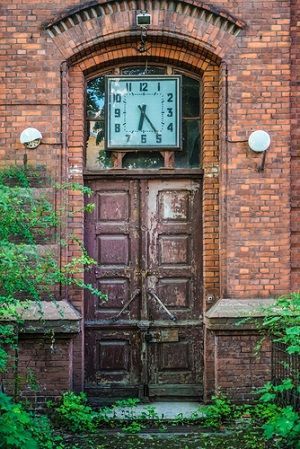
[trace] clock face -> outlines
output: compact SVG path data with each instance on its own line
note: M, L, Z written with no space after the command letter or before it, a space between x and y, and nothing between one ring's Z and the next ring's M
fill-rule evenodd
M142 76L106 76L106 150L124 150L149 149L172 150L181 148L181 76Z

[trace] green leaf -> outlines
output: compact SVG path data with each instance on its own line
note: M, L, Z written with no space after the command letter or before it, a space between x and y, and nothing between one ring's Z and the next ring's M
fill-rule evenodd
M276 399L276 394L268 392L264 394L260 397L260 401L264 402L268 402L273 401Z

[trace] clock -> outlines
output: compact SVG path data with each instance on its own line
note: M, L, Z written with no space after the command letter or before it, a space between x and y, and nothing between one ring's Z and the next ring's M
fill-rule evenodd
M144 75L142 76L106 76L106 150L120 150L124 151L137 150L181 150L181 76L151 76Z

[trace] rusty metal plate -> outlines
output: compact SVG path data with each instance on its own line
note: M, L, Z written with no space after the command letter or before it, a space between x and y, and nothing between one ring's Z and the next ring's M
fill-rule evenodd
M164 329L166 330L161 330L161 336L160 341L163 342L178 342L179 340L178 329Z

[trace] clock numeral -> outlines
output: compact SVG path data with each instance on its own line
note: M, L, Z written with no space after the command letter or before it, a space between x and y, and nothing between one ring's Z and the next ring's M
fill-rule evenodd
M148 83L144 82L141 82L140 85L140 91L147 92L148 90Z
M173 123L170 123L167 128L168 130L172 132L173 130Z
M173 115L173 109L171 108L167 108L168 114L167 112L167 117L172 117Z
M142 134L141 137L141 143L146 143L147 142L147 138L146 134Z
M167 96L168 97L167 102L173 102L173 93L168 93Z
M120 94L113 94L113 102L120 103L122 98Z
M158 82L157 89L159 92L160 90L160 82Z
M156 143L161 143L162 142L162 138L161 134L156 134Z
M115 118L120 118L121 114L121 110L118 108L116 108L115 111Z
M126 83L126 87L127 91L131 92L132 90L132 83L130 82L128 83Z
M127 144L130 140L131 135L130 134L126 134L125 136L127 140L126 141Z
M116 123L118 124L115 124L115 130L116 134L118 132L120 132L121 128L120 129L120 124Z

